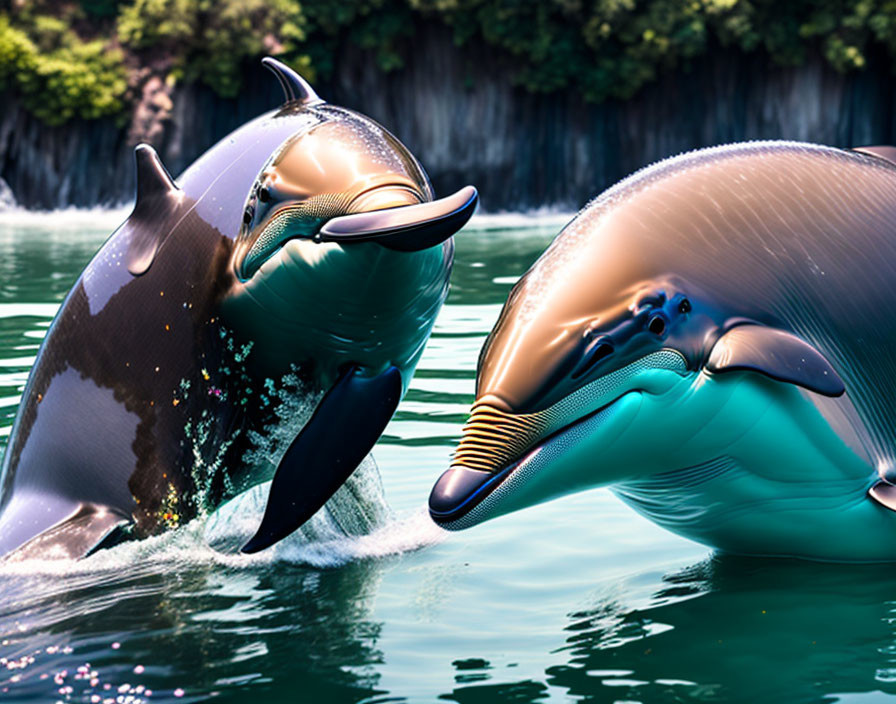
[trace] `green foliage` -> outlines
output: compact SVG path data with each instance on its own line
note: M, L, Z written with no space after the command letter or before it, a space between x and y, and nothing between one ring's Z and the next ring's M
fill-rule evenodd
M70 118L121 114L127 103L126 67L150 66L171 81L203 82L225 97L237 95L246 64L266 54L280 55L311 79L332 73L334 58L347 44L367 53L382 71L399 70L407 60L426 60L425 48L414 44L415 32L424 21L448 24L459 47L487 44L506 57L514 82L530 91L546 93L573 87L589 101L628 98L672 68L707 58L720 48L750 54L764 54L783 65L798 65L812 55L821 56L840 72L866 69L871 53L889 57L896 67L896 0L572 0L71 0L35 0L13 3L14 10L0 11L0 86L20 91L29 110L55 125Z
M305 20L301 5L295 0L134 0L122 8L117 27L119 42L135 51L172 57L175 74L189 81L201 80L223 96L234 97L239 91L244 61L272 53L294 52L305 38Z
M763 50L779 65L798 65L812 52L822 54L839 72L865 68L868 53L876 45L883 48L896 63L896 0L659 0L499 0L407 0L422 14L441 18L453 27L455 41L461 45L482 39L514 56L515 80L529 90L547 92L574 85L589 101L600 101L609 98L627 99L664 71L706 55L715 47L727 47L747 53Z
M338 2L331 0L303 0L302 7L308 22L308 38L303 49L310 59L316 74L325 77L331 75L333 68L333 59L340 47L348 44L371 52L378 67L385 72L403 67L409 44L415 29L415 13L405 0L342 0Z
M76 35L52 17L37 17L34 26L42 31L38 45L31 40L26 32L11 25L9 18L0 14L0 87L17 89L27 109L48 124L55 125L61 124L74 117L92 119L120 113L123 107L123 97L127 89L126 73L121 52L108 49L103 41L81 41Z

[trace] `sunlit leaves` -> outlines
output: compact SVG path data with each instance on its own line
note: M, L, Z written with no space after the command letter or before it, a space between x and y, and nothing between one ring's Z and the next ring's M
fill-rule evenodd
M83 42L72 32L54 18L37 17L34 24L44 30L37 44L22 30L12 26L7 17L0 15L0 87L16 89L20 94L27 109L48 124L61 124L75 117L90 119L119 114L123 107L123 98L127 89L126 73L121 52L111 48L102 40Z
M811 55L821 56L836 69L844 72L866 69L871 54L888 55L896 66L896 0L576 0L226 0L85 0L61 4L52 0L15 2L5 14L0 10L0 83L21 93L28 109L54 125L71 118L123 114L129 97L127 77L146 65L170 81L204 82L223 97L239 94L246 65L269 53L283 57L309 78L329 76L346 49L364 53L384 72L399 70L411 60L425 59L427 48L417 40L419 28L425 23L447 24L457 46L487 45L508 68L507 79L531 92L546 93L574 89L587 100L627 99L671 69L688 65L722 48L745 53L760 52L781 65L799 65Z

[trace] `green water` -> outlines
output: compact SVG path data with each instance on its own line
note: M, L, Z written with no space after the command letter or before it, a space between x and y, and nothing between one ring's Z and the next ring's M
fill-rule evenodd
M896 698L896 566L861 567L734 559L666 533L630 511L606 491L593 491L509 516L459 534L444 534L430 523L423 509L431 485L444 468L472 397L477 352L515 278L537 257L557 229L557 221L504 226L492 219L459 236L452 291L410 391L375 451L395 519L370 537L302 546L275 559L218 558L201 544L201 531L189 527L177 535L120 548L78 564L34 564L0 568L0 702L160 701L353 702L489 702L572 701L615 702L878 702ZM0 219L0 445L5 444L28 369L57 305L114 223L108 216ZM892 540L895 536L869 535L868 540Z

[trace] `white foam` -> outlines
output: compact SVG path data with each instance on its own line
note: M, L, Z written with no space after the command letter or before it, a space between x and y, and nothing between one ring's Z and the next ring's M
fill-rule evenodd
M120 574L124 569L133 577L135 570L145 573L176 570L178 565L221 565L233 569L250 569L280 563L326 568L336 567L355 561L388 557L414 551L440 542L448 534L432 522L425 505L401 517L394 517L369 534L353 536L330 534L308 540L303 532L297 532L268 549L253 555L219 552L206 543L206 519L197 519L182 527L159 536L125 543L96 553L80 561L37 559L0 565L0 575L42 576ZM252 523L248 519L239 526L235 526L234 536ZM260 516L256 516L253 526L257 527ZM244 530L241 535L247 536L251 532Z
M55 229L60 227L76 229L88 228L92 230L113 230L126 219L132 210L133 203L114 207L98 207L82 208L72 207L48 211L30 210L20 207L0 209L0 225L45 227ZM543 228L551 227L558 230L572 219L576 212L565 209L546 207L531 210L512 212L481 212L474 215L466 229L481 231L488 230Z
M73 207L47 211L30 210L19 207L0 209L0 226L8 226L43 227L55 230L61 228L100 230L111 232L127 218L133 206L129 204L112 208L106 207L79 208Z
M324 567L335 567L357 560L387 556L418 549L441 539L445 532L433 523L425 507L408 516L397 518L386 500L379 470L372 456L368 456L322 508L296 532L269 548L254 555L243 555L238 550L256 533L266 508L271 482L261 483L239 494L208 515L204 515L177 529L155 537L125 543L100 551L81 561L42 559L0 564L0 576L11 574L43 574L118 573L122 570L170 570L173 564L221 564L234 568L247 568L279 562ZM308 420L321 396L321 392L308 390L295 372L289 372L276 387L271 382L266 395L274 404L274 421L261 432L252 433L252 449L244 454L240 461L263 473L268 467L270 477L290 442ZM195 445L193 472L201 506L205 484L221 469L212 437L200 422L191 423L191 439Z
M511 212L481 213L474 215L465 229L473 231L478 231L543 228L558 231L571 220L575 212L559 209L544 207L527 211Z

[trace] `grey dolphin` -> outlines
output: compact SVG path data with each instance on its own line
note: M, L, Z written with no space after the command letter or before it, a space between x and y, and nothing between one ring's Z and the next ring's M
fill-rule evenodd
M707 149L672 158L640 171L602 194L578 215L515 286L479 358L476 399L450 468L437 482L429 499L433 519L449 528L463 528L492 517L590 487L609 486L636 509L670 530L731 552L870 562L896 559L896 543L885 538L896 527L894 469L896 454L896 329L891 314L896 277L896 169L892 147L850 151L792 142L758 142Z
M151 535L175 526L270 477L246 457L252 441L278 421L273 406L277 384L288 372L323 395L310 421L286 449L275 472L262 525L244 550L253 552L276 542L307 520L349 476L380 436L409 381L445 295L454 249L450 238L471 216L478 196L472 187L437 202L421 165L390 133L363 115L324 103L298 74L273 59L264 60L284 86L288 101L279 109L255 119L218 143L174 181L148 145L136 149L138 185L135 209L87 266L61 307L41 347L19 407L0 475L0 554L78 556L122 538Z

